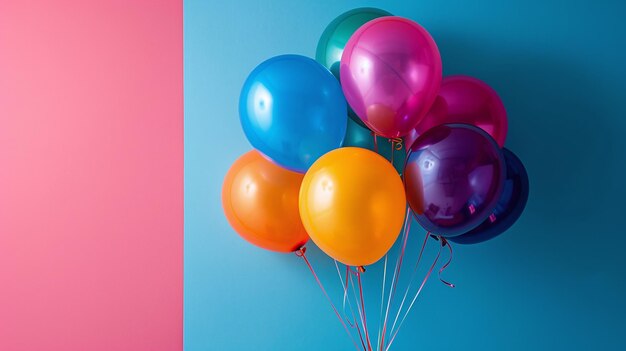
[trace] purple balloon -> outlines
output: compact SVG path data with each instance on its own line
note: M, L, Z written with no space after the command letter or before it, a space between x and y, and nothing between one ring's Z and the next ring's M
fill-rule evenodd
M471 244L480 243L491 239L501 234L512 226L521 215L526 205L529 194L529 182L527 173L522 163L514 153L505 148L503 150L506 166L506 178L503 191L493 212L485 221L475 228L465 234L451 238L450 241L462 244Z
M476 227L492 213L502 192L505 176L505 165L502 152L495 141L482 129L467 124L447 124L432 128L419 137L410 148L404 172L404 182L408 202L418 221L427 231L440 236L451 237L463 234Z
M390 138L401 137L413 130L429 109L437 95L442 76L442 65L438 49L434 41L427 31L418 24L405 18L389 16L372 20L363 25L351 36L343 52L340 68L340 77L345 97L354 111L369 128L379 135Z

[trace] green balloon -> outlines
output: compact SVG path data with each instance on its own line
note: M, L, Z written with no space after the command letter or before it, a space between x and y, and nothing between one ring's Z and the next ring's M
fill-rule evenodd
M391 16L390 12L375 8L357 8L342 14L331 22L324 31L318 43L316 53L316 60L330 70L337 79L339 79L339 69L341 57L344 49L348 41L354 32L367 22L380 17Z
M356 30L366 23L377 18L387 16L391 16L391 14L383 10L375 8L357 8L344 13L332 21L327 27L323 33L318 43L316 53L316 61L328 68L337 79L340 80L339 70L342 53L349 39ZM351 119L355 121L361 126L367 128L358 116L353 112L351 108L348 108L348 114Z
M361 147L372 151L376 151L376 145L374 142L374 135L369 129L362 127L353 120L348 119L348 124L343 146ZM392 150L393 152L393 166L401 176L404 168L406 154L406 150L400 138L399 143L395 142L392 144L391 140L377 135L376 141L379 154L387 159L391 162Z

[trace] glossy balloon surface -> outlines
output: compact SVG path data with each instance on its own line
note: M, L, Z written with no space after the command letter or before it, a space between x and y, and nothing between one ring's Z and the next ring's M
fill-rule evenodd
M506 178L503 191L493 212L486 220L477 227L462 235L450 238L450 241L462 244L471 244L480 243L491 239L501 234L510 228L518 219L521 215L526 205L529 194L529 182L528 175L522 163L514 153L505 148L503 150L506 166Z
M358 29L364 24L376 18L387 16L391 16L391 14L383 10L375 8L358 8L346 12L334 19L327 27L323 33L318 43L316 53L316 60L330 70L333 75L339 80L340 78L340 63L343 52L349 39L354 33ZM359 124L366 128L365 125L348 105L348 116Z
M390 12L375 8L358 8L346 12L334 19L327 27L323 33L318 43L316 53L316 60L330 70L337 79L340 79L339 71L341 58L346 45L351 36L364 24L374 19L385 16L391 16Z
M230 224L240 236L251 243L264 249L281 252L289 252L297 250L307 242L308 236L300 219L298 204L299 189L304 175L277 166L265 158L258 151L254 150L243 155L232 165L225 178L222 190L222 204L226 217Z
M331 151L317 160L305 175L300 191L299 201L301 218L306 229L312 239L326 254L347 265L360 266L372 264L384 256L394 243L402 227L406 209L406 199L401 179L389 162L379 155L366 149L353 147L345 147Z
M412 209L416 214L417 221L428 231L445 237L458 236L476 227L492 213L502 192L505 175L503 155L496 142L484 131L474 126L461 124L440 125L421 135L410 148L404 172L404 182L408 201Z
M504 106L496 91L484 82L472 77L460 75L444 77L440 88L438 98L441 104L445 105L445 109L440 106L435 106L436 110L426 115L418 124L413 135L419 135L438 125L456 123L471 124L484 130L496 140L500 147L504 146L508 128L507 114Z
M239 108L241 123L247 138L254 147L274 162L283 167L303 174L315 160L327 152L341 146L347 126L347 106L339 84L328 70L312 59L297 55L284 55L272 58L264 62L254 69L247 79L241 92Z
M342 55L340 73L343 91L350 106L369 128L378 134L390 138L403 136L409 133L429 110L438 93L442 73L441 59L435 42L426 30L413 21L399 17L389 16L372 20L359 28L349 40Z
M433 104L426 115L422 120L443 120L447 113L447 105L445 101L441 96L437 96ZM406 149L408 150L415 141L419 137L420 133L419 134L416 127L403 137L403 138Z

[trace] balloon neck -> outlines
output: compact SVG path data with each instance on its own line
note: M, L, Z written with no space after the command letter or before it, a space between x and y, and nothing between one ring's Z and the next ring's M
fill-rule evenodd
M363 273L365 272L365 268L363 266L359 266L358 265L357 270L359 273Z
M303 257L305 255L306 251L306 247L302 246L304 247L302 247L298 249L294 252L298 257Z
M430 234L430 237L437 241L440 241L442 247L444 247L449 244L446 238L443 237L438 235L432 234Z
M444 247L449 244L448 243L448 242L446 238L442 237L440 237L441 242L441 246Z

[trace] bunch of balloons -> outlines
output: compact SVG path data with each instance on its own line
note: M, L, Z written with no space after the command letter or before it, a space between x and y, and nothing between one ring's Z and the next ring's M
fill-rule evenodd
M239 109L242 127L254 150L240 157L227 173L222 192L223 207L228 221L243 238L265 249L283 252L300 252L309 237L330 257L348 266L360 267L373 264L385 256L398 237L405 222L412 216L431 235L462 244L478 243L493 238L508 229L519 217L526 203L529 189L528 176L520 160L504 146L507 129L506 110L496 92L481 80L465 76L442 77L442 63L435 41L425 29L415 22L377 9L363 8L343 13L326 28L319 42L315 60L300 55L284 55L271 58L257 66L246 79L240 96Z

